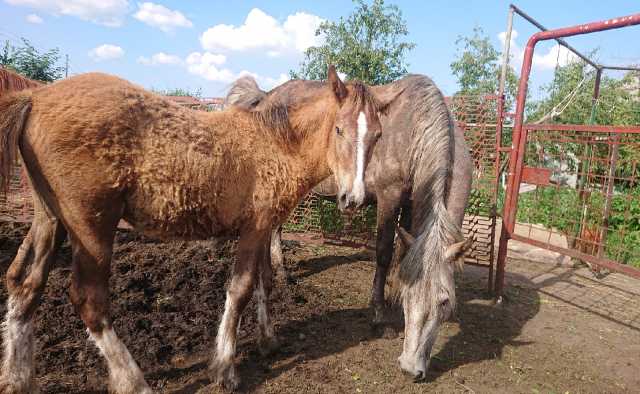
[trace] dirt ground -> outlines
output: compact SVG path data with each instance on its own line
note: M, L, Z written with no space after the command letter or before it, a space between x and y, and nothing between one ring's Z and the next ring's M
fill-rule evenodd
M640 392L640 283L617 275L596 278L586 270L515 260L509 262L507 301L501 306L493 305L485 290L487 270L469 266L458 278L458 308L456 316L444 326L437 342L427 382L415 385L398 370L396 361L402 346L401 318L396 308L392 312L394 323L382 332L371 330L368 297L374 270L373 255L366 251L324 245L302 244L289 241L284 244L290 278L273 293L273 314L282 346L275 355L263 359L256 350L255 312L252 305L243 317L237 360L243 381L241 391L267 393L423 393L611 393ZM224 298L224 289L232 262L233 243L215 247L209 242L182 242L158 243L127 232L118 233L111 284L114 327L141 366L149 383L160 393L216 393L221 391L209 381L206 368ZM105 393L105 366L96 349L88 342L85 328L68 300L70 252L66 246L50 275L45 298L37 314L37 372L42 393ZM28 227L3 223L0 227L0 270L4 274ZM2 315L7 295L3 278L0 296Z

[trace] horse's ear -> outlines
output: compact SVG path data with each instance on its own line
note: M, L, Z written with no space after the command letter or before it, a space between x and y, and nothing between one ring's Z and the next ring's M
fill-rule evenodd
M464 262L463 258L467 250L470 249L473 240L474 239L470 237L463 241L454 244L448 247L445 252L445 262L455 263L460 269Z
M411 247L415 242L415 238L407 231L402 227L398 225L397 229L399 237L404 244L407 249L411 248Z
M338 75L334 65L329 65L328 72L328 79L331 88L336 97L340 102L344 100L347 96L347 91L346 87Z
M391 104L393 104L400 95L404 90L404 88L398 89L394 89L392 85L386 85L382 86L373 86L370 88L373 95L378 103L379 107L378 110L385 115L387 111Z

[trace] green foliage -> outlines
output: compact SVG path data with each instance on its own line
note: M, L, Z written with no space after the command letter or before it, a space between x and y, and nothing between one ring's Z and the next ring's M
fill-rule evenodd
M15 70L18 73L32 79L44 82L52 82L63 77L65 68L57 65L60 59L60 54L58 48L51 49L43 53L39 51L27 40L22 37L22 46L15 47L6 41L0 56L0 65L7 68Z
M393 81L407 73L406 53L416 45L402 40L408 33L406 24L398 7L394 5L385 5L384 0L375 0L369 5L363 0L353 0L357 7L347 19L341 18L338 22L328 21L322 22L315 35L324 37L324 44L305 50L305 59L302 63L299 71L290 71L292 78L317 79L326 79L328 64L335 64L339 71L345 73L348 79L356 79L368 84L381 84Z
M530 102L527 109L528 117L531 121L536 121L548 113L574 91L584 79L574 98L562 113L554 117L553 123L566 124L590 124L592 98L596 75L592 68L584 62L573 62L556 69L553 81L541 88L542 99ZM621 79L612 78L606 75L601 76L600 94L595 111L594 124L609 125L635 125L640 124L640 102L637 89L633 90L628 88L637 76L630 72Z
M480 27L475 27L472 36L459 36L456 41L457 51L456 59L450 65L451 71L457 78L460 89L456 94L472 95L489 94L496 94L498 91L501 68L501 59L500 52L494 47L489 38ZM508 66L505 91L506 108L510 108L514 101L518 80L512 68Z
M549 229L571 236L575 235L582 216L583 205L577 190L571 188L539 187L536 191L521 194L519 198L517 218L518 222L540 224ZM640 186L633 189L620 190L612 197L607 236L605 246L605 255L610 259L640 267ZM605 205L605 195L600 192L592 192L586 200L586 206L585 225L589 228L599 229L603 227L602 216Z

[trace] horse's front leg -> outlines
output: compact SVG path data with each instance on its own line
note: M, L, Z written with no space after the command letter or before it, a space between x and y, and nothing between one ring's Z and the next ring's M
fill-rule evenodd
M284 258L282 248L281 236L282 230L282 225L272 231L270 248L271 252L270 258L271 260L271 264L275 270L275 277L279 283L286 283L287 278L287 274L286 270L284 266Z
M237 246L237 258L234 268L231 282L227 291L224 312L217 332L215 353L211 365L211 371L214 379L228 390L235 390L239 383L234 364L234 360L239 322L240 317L249 300L257 282L259 272L262 261L269 252L270 230L253 232L241 235Z
M396 225L398 217L401 195L401 191L394 188L389 188L385 190L377 193L377 231L376 254L376 269L372 288L371 303L374 312L373 325L376 326L384 322L385 298L385 285L393 255Z

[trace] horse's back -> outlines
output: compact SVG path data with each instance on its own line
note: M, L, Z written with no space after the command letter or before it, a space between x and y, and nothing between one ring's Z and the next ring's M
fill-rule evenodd
M119 78L103 74L86 74L53 84L35 92L32 116L25 140L42 166L40 170L45 178L50 181L57 196L78 205L98 211L119 201L123 204L123 216L138 230L151 235L187 238L203 238L238 229L256 202L268 203L287 182L273 182L271 173L277 172L284 176L291 171L275 145L260 140L256 125L241 112L207 113L186 109Z

